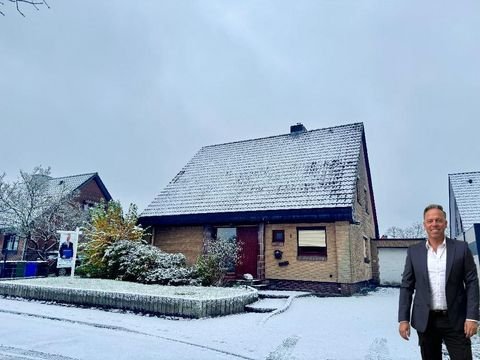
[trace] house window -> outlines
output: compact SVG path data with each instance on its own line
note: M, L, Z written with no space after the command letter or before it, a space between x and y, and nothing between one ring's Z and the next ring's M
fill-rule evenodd
M298 251L297 253L299 257L308 257L304 259L308 259L309 257L325 259L327 255L326 232L326 227L313 227L311 228L297 228L298 247Z
M363 235L364 249L364 258L365 262L369 262L369 255L368 248L369 238L367 236Z
M368 192L366 188L364 188L364 192L365 204L364 203L365 207L365 210L367 214L369 214L368 197Z
M17 252L18 248L19 239L18 238L16 235L8 234L6 236L5 234L3 245L3 251L5 254L5 251L12 252Z
M89 211L89 209L95 206L95 202L90 200L85 200L83 203L83 210L87 212Z
M360 205L361 202L360 189L360 178L361 177L357 176L356 185L356 189L357 201Z
M281 243L283 244L285 240L285 235L284 230L272 230L272 243Z

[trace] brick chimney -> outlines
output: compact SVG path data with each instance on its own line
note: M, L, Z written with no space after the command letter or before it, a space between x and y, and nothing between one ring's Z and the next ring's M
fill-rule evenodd
M307 130L303 124L302 123L298 123L295 125L290 126L290 134L297 134L306 132Z

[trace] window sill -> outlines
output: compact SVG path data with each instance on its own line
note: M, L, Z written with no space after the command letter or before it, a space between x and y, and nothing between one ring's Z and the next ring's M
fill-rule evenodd
M315 255L299 255L298 257L297 255L297 260L302 261L327 261L327 256Z

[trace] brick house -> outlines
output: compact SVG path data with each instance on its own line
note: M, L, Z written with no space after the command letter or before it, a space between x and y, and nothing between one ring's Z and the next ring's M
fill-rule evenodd
M67 193L77 192L78 196L74 200L82 205L85 210L99 202L102 198L107 201L113 199L97 173L90 173L85 174L54 178L45 175L45 181L48 181L48 189L49 193L56 193L60 191ZM9 260L19 260L31 258L35 261L36 255L32 254L28 255L25 251L25 241L17 236L14 229L8 226L8 223L0 227L0 246L3 255L7 254Z
M267 280L272 288L313 290L317 292L351 294L370 282L372 278L372 265L370 259L370 239L378 237L378 227L363 123L352 124L309 131L301 124L292 126L289 134L203 147L185 166L141 214L140 223L151 227L153 244L168 252L183 252L191 265L202 252L204 240L217 236L234 237L242 243L242 263L236 267L236 276L249 273L257 279Z

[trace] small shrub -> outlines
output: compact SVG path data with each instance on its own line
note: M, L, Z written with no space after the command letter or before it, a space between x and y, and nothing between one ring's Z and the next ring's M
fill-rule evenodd
M235 270L235 265L240 263L240 253L241 245L235 237L228 239L224 239L220 237L216 239L211 239L206 242L204 248L204 253L197 260L195 267L196 273L203 286L220 286L224 284L224 279L227 272Z

